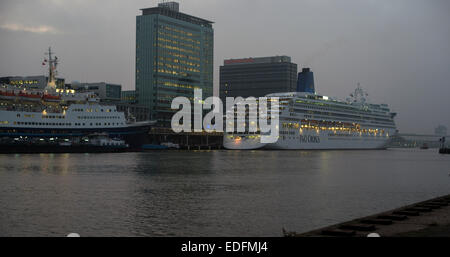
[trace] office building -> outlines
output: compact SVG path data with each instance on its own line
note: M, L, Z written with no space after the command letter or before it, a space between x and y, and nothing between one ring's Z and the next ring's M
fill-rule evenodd
M171 109L172 100L176 97L183 96L193 100L193 93L195 88L203 89L203 98L213 95L213 33L212 22L180 12L178 3L174 2L161 3L157 7L142 9L142 15L136 16L136 96L138 103L150 109L151 118L157 120L159 126L170 127L171 118L176 111Z
M121 94L121 102L132 104L136 104L137 102L137 98L136 91L134 90L123 90Z
M226 97L259 97L264 96L270 93L283 92L291 92L296 90L297 76L297 64L291 62L291 58L287 56L274 56L272 57L249 58L237 59L230 59L224 60L224 65L220 67L220 96L223 102Z
M103 82L99 82L95 83L73 83L69 86L73 89L78 92L93 92L97 94L103 103L104 102L117 102L121 100L121 90L122 86L118 84L114 84Z
M315 93L314 77L313 72L309 69L311 68L303 68L301 72L299 74L298 72L297 89L298 92L302 92Z

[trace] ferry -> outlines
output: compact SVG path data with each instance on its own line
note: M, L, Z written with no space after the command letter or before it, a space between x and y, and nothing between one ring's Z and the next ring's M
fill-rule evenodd
M223 144L226 149L306 149L385 149L391 138L397 131L394 119L397 113L391 112L387 104L377 104L369 103L366 99L367 95L359 85L346 101L336 99L315 93L301 92L273 93L266 97L279 97L279 135L276 143L261 144L261 133L224 133Z
M129 143L137 143L142 142L141 136L145 136L155 121L136 122L131 119L126 119L124 113L118 111L115 105L101 103L97 95L91 92L79 93L69 89L57 89L55 81L57 58L52 57L51 49L49 48L48 57L45 61L49 67L49 77L47 86L44 90L19 88L8 84L0 85L0 138L67 138L81 137L97 133L106 133L112 138L120 138L125 140Z

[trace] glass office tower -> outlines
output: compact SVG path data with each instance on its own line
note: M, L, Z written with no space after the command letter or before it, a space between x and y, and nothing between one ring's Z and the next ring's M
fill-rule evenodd
M212 22L179 12L179 5L175 1L158 4L158 7L142 9L142 15L136 17L136 96L139 104L150 108L151 118L157 120L159 126L169 127L172 116L177 110L171 110L172 99L178 96L184 96L193 101L194 88L203 89L203 99L213 95L213 34Z

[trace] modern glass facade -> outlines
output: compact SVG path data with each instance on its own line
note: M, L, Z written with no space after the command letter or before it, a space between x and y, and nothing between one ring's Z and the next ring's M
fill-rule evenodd
M121 101L126 103L133 104L137 103L136 95L136 91L134 90L123 90L121 93Z
M302 92L315 93L314 78L313 72L309 69L311 68L304 68L303 67L302 72L298 73L297 88L297 92Z
M173 98L180 96L188 97L193 102L193 93L195 88L203 89L203 98L213 95L213 33L212 22L178 12L178 8L170 8L160 4L159 7L142 9L142 15L136 17L136 96L139 104L146 106L150 109L151 118L157 120L160 126L170 127L171 116L177 111L171 109L171 103Z

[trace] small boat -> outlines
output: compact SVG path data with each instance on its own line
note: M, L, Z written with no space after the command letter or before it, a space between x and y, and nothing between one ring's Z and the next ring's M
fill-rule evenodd
M64 142L60 142L59 145L60 146L66 146L67 147L72 146L72 143L68 141Z
M16 97L16 93L15 95L14 91L0 91L0 98L5 99L15 99Z
M165 142L160 144L163 146L167 146L167 148L172 149L180 149L180 148L179 144L177 144L169 142Z
M14 92L10 91L12 92L6 91L0 91L0 95L5 96L11 96L15 97L16 96Z
M125 141L118 138L110 138L107 133L95 133L88 136L90 145L100 147L107 148L127 149L129 146Z
M61 96L59 95L44 94L43 99L49 101L59 101L61 100Z

